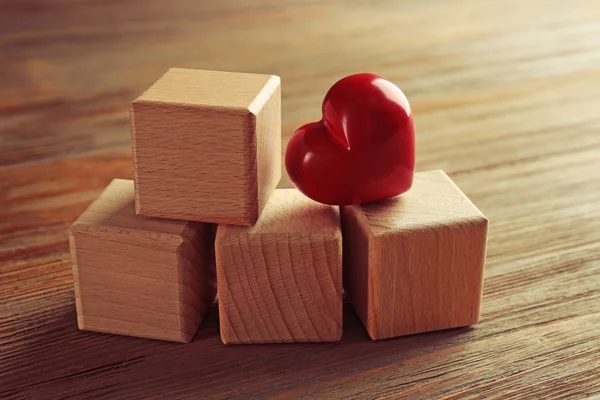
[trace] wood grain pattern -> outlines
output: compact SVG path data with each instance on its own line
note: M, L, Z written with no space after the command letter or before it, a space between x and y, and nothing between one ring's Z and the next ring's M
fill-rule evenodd
M134 164L136 211L141 215L163 218L244 225L254 224L270 195L279 182L281 175L281 127L280 78L276 76L171 68L154 84L131 104L131 130Z
M434 399L455 398L520 399L525 398L582 399L600 396L600 177L600 24L600 8L594 0L538 0L452 1L266 0L244 1L149 0L93 1L68 0L0 0L0 369L0 398L19 399L91 398L96 399L174 398L233 399ZM344 308L344 335L339 343L254 346L223 346L214 307L193 341L187 345L78 331L67 229L113 178L133 179L128 104L171 67L277 74L282 78L282 143L299 125L319 118L323 94L339 77L361 71L379 73L402 88L415 112L417 171L443 169L490 220L481 320L478 326L372 342L347 303ZM280 186L290 185L284 175Z
M253 227L218 225L215 246L219 300L219 311L221 338L224 344L315 342L338 342L342 335L342 236L338 208L317 203L307 198L296 189L276 189L266 205L262 215Z
M345 206L341 208L342 226L344 234L344 289L372 339L381 339L471 325L479 322L486 248L488 221L484 216L448 177L442 170L416 173L412 190L402 195L379 202L362 205Z
M133 181L115 178L69 229L69 235L78 325L79 329L182 342L189 342L194 336L216 294L213 245L215 228L207 224L146 218L135 214Z

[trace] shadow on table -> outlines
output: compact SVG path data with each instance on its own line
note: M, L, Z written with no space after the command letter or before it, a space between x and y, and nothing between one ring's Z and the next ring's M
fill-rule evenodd
M282 393L292 398L309 394L314 390L354 383L358 379L374 379L380 371L392 368L399 372L445 348L455 346L467 340L473 328L464 328L374 342L370 339L348 304L344 304L344 335L341 342L317 344L223 345L219 337L217 306L213 305L209 315L191 344L182 344L80 331L77 327L73 298L67 299L63 296L53 307L22 319L18 335L1 358L0 377L0 397L21 396L39 398L52 398L74 396L81 398L90 397L129 398L153 395L159 397L194 395L200 398L259 398Z

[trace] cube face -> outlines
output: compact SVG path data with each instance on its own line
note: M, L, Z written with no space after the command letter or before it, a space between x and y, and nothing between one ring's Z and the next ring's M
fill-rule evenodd
M131 105L131 127L135 175L137 212L142 215L163 218L244 225L253 225L281 176L281 140L280 91L279 78L274 76L177 69L171 69Z
M70 242L73 265L78 322L80 329L181 342L191 341L216 293L213 246L215 227L206 224L156 220L135 216L132 181L115 180L72 226L70 230Z
M134 147L136 194L136 204L139 214L156 217L184 220L207 219L213 222L236 223L255 220L258 215L256 171L247 166L257 164L253 140L254 116L249 113L235 110L214 110L146 102L133 103L132 110L136 122L132 132ZM221 127L213 126L206 121L228 121ZM207 135L207 129L218 134Z
M479 321L485 256L487 224L485 219L460 222L448 226L425 229L416 234L404 233L397 236L374 238L371 246L376 249L374 261L379 266L374 269L374 281L379 282L379 291L373 291L370 299L372 306L369 322L369 329L376 338L385 338L472 325ZM388 277L390 270L394 271L392 277Z
M470 325L478 323L481 300L487 236L487 220L446 175L438 171L416 174L414 188L406 194L383 202L360 206L342 207L345 259L344 284L347 293L372 338L381 339L430 331Z
M306 198L294 189L277 189L256 226L249 228L219 226L215 246L216 250L221 336L224 343L332 342L341 339L342 329L342 239L339 224L339 214L336 208L317 204ZM316 226L311 228L311 217Z
M258 192L258 207L259 213L263 210L269 200L271 195L281 179L281 89L278 84L273 94L257 114L256 119L256 140L257 156L256 161Z

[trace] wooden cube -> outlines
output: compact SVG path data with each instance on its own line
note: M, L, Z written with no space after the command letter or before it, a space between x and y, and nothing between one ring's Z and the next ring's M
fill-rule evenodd
M276 189L255 227L246 227L219 225L216 237L216 252L221 340L226 343L332 342L340 340L342 333L342 238L338 208L317 203L307 198L295 189Z
M276 76L182 69L172 68L131 104L131 128L135 174L135 203L138 214L151 217L243 225L249 226L254 224L281 177L281 109L280 78Z
M69 229L78 322L79 329L182 342L189 342L195 334L216 294L214 259L214 237L217 226L206 224L154 219L136 216L134 204L134 181L115 179Z
M413 188L403 195L375 203L342 207L341 214L344 239L344 289L372 339L380 339L476 324L479 320L487 237L488 220L483 215L443 171L416 173Z

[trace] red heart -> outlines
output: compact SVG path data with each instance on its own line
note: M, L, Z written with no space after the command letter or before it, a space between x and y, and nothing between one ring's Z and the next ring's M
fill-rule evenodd
M325 204L338 205L358 204L380 200L398 195L410 189L413 179L415 159L413 118L410 106L402 91L392 83L376 75L364 73L343 78L331 87L322 102L322 120L301 126L292 136L286 149L285 164L289 177L299 190L311 199Z

